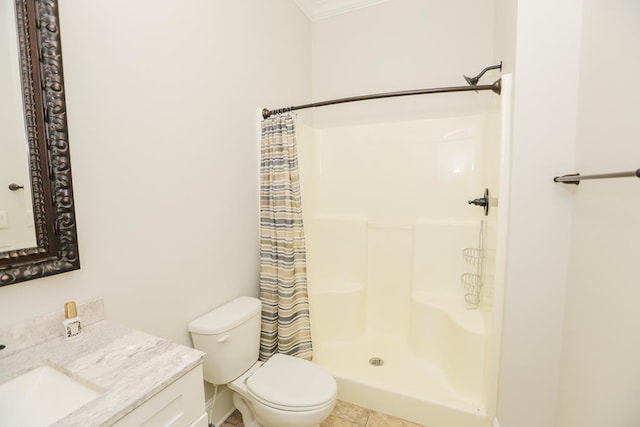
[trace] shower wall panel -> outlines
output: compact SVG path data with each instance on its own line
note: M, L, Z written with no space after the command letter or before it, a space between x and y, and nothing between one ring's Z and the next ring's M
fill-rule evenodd
M478 247L479 220L471 221L448 221L419 219L415 227L415 243L414 292L442 295L458 295L462 305L463 296L460 281L460 274L464 272L473 272L473 268L464 263L461 249Z
M374 334L392 335L398 337L406 336L409 323L411 285L413 258L413 228L382 224L370 223L369 228L367 284L367 333Z
M312 334L314 341L354 339L364 334L366 317L365 304L365 287L367 263L367 223L365 219L353 218L319 217L305 221L308 260L307 264L311 311Z
M361 217L377 222L411 224L418 218L443 219L474 219L479 213L467 207L466 200L480 196L483 190L484 166L485 115L453 118L316 129L312 140L303 141L305 185L313 187L311 215Z

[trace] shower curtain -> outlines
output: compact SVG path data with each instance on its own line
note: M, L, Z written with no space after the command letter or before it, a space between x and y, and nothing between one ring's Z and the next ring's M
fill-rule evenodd
M276 353L282 353L311 360L312 352L306 270L306 255L302 217L301 198L294 119L290 115L270 117L262 122L260 171L260 298L262 302L262 320L260 348L260 360L266 360Z

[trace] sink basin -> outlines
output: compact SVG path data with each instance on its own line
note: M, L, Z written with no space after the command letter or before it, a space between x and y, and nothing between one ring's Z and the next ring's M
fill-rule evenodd
M93 389L73 379L55 368L45 365L27 372L7 382L0 384L0 425L4 427L25 427L29 426L38 427L49 426L97 397L101 394Z

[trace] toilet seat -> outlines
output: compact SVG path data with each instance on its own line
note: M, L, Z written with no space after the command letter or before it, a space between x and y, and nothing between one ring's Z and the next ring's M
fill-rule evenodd
M276 354L270 360L266 362L246 380L247 391L250 396L258 402L275 409L293 412L312 411L333 404L337 395L337 387L334 378L319 366L305 360L281 354Z

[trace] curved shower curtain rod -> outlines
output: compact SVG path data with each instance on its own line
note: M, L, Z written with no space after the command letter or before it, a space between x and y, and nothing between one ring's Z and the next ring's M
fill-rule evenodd
M451 87L434 88L382 93L336 99L325 101L301 105L297 106L285 107L273 110L265 108L262 111L263 118L266 119L273 115L298 110L337 104L344 103L394 97L414 95L442 93L454 92L477 91L483 91L490 90L499 95L501 92L501 80L499 79L490 85L461 86Z
M262 111L263 118L266 119L275 114L279 114L297 110L351 102L394 97L416 95L441 93L475 91L484 91L489 90L499 95L501 92L501 80L499 79L490 85L477 85L433 88L403 91L382 93L343 98L301 105L297 106L285 107L273 110L265 108ZM488 67L483 70L480 76L489 69L501 69L501 65Z

